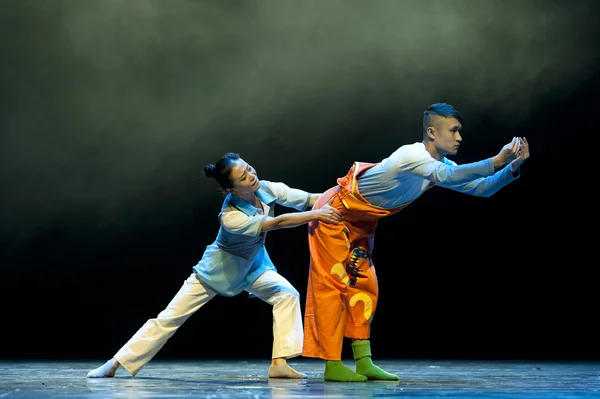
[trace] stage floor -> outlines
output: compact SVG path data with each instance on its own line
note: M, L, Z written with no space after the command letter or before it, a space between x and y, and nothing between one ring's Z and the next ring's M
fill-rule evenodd
M323 381L323 361L301 358L288 361L292 367L308 375L308 379L302 380L269 379L266 375L270 362L266 360L186 361L153 360L133 378L121 367L114 378L89 379L85 377L89 370L103 364L107 359L92 361L0 361L0 398L180 398L336 398L382 398L405 397L428 398L518 398L600 398L600 362L542 362L520 361L383 360L375 362L381 367L400 376L400 381L389 382L340 383ZM353 368L353 360L343 361L348 367Z

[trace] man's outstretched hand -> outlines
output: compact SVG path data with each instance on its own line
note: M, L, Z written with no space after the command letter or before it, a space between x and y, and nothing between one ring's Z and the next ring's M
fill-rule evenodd
M510 169L512 173L515 173L525 161L529 158L530 154L529 147L528 143L525 137L521 137L523 138L519 138L520 142L520 148L518 152L517 156L510 164Z
M500 152L493 158L493 163L495 168L501 167L517 159L520 148L521 141L519 137L514 137L508 144L504 145Z

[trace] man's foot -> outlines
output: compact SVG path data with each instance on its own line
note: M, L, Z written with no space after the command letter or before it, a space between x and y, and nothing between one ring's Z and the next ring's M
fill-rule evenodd
M362 375L356 373L351 370L342 363L342 361L332 361L328 360L325 367L324 378L325 381L350 382L362 382L367 381L368 378Z
M370 380L381 380L398 381L399 377L396 375L387 372L375 365L372 361L371 357L366 357L356 361L356 371L357 373L366 377Z
M92 370L87 374L87 378L103 378L114 377L118 368L120 364L117 360L113 358L108 361L100 367Z
M352 344L352 348L356 365L356 373L366 376L370 380L379 380L398 381L400 377L385 371L373 364L371 356L370 341L368 340L355 340Z
M271 364L268 374L269 378L278 378L299 379L306 379L307 377L305 374L298 372L292 368L286 363L281 364Z

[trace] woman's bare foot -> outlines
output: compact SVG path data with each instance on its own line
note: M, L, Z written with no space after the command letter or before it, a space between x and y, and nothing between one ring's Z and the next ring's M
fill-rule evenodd
M92 370L87 374L87 378L101 378L114 377L117 370L120 364L117 360L113 358L108 361L100 367Z
M308 377L304 374L298 372L292 368L288 365L286 359L282 358L273 359L268 373L269 378L278 378L301 379L305 379Z

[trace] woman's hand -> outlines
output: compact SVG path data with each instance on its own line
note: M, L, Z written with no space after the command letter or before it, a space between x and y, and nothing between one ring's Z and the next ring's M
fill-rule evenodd
M338 223L342 220L342 216L341 212L327 204L325 204L322 208L314 210L316 214L316 219L328 223Z

